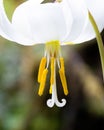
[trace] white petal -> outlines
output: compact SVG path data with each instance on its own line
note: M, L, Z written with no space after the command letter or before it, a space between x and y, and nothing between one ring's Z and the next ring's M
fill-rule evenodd
M69 8L71 9L72 14L73 18L73 22L71 31L65 41L72 41L76 39L79 35L84 27L87 19L88 19L88 11L86 6L83 0L67 0Z
M104 0L85 0L88 8L91 13L93 16L99 28L99 30L103 30L101 29L104 28Z
M69 8L67 0L63 0L60 4L62 9L65 21L67 30L66 35L63 37L62 41L64 41L64 40L69 34L70 33L73 21L73 17L71 13L71 9Z
M8 19L3 6L3 0L0 0L0 35L5 38L11 41L13 41L23 45L33 45L34 43L32 40L27 38L22 35L22 36L18 33L20 32L16 32L13 27L11 23Z
M9 40L13 40L12 37L13 33L13 29L12 26L5 13L3 5L3 0L0 0L0 35Z
M12 22L14 26L15 26L17 30L26 34L27 36L31 34L31 37L34 41L35 42L41 43L46 42L52 40L61 40L66 33L66 23L64 19L64 17L60 4L56 3L52 4L54 3L41 4L36 6L33 4L29 3L28 5L24 4L23 4L16 9L13 15L13 17Z
M84 28L77 39L72 42L75 44L77 44L85 42L90 40L94 38L95 38L95 33L91 24L89 20L85 22L87 23L86 24Z
M104 0L85 0L87 4L89 10L93 16L96 22L100 32L103 30L104 26ZM86 26L80 35L79 38L74 41L75 43L79 43L91 40L91 39L95 38L95 33L91 24L90 21L87 21L86 24Z
M19 36L21 36L27 38L32 39L32 33L30 29L29 18L28 20L27 14L28 16L27 8L31 8L30 4L31 5L30 3L34 4L33 3L33 2L34 1L30 0L26 2L25 2L17 7L14 12L12 18L12 24L16 32L19 32Z

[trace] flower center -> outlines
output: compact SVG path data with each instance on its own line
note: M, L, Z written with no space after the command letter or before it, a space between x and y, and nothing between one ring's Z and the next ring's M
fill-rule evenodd
M61 55L61 50L59 41L49 41L51 42L47 42L46 44L44 57L41 60L39 68L38 77L38 81L40 84L39 90L38 93L40 96L43 94L46 82L46 80L48 72L49 63L51 64L50 67L51 72L50 81L50 87L49 92L52 96L51 99L48 99L47 104L49 107L53 107L55 103L57 105L55 106L62 107L66 104L66 100L64 99L63 98L61 103L60 101L59 103L57 95L56 80L56 62L57 64L59 69L59 73L61 81L63 88L64 94L67 95L68 95L68 91L66 79L65 74L64 60Z

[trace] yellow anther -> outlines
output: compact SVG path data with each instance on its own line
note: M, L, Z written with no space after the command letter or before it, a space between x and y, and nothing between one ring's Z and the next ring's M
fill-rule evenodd
M60 64L61 66L60 65L61 70L65 73L64 60L61 56L60 60Z
M53 56L51 59L51 73L50 84L53 85L54 84L54 80L55 76L54 78L55 74L55 71L54 73L55 69L55 58Z
M63 88L64 94L67 95L68 95L68 91L66 79L65 74L61 68L59 71L61 81Z
M48 70L49 69L44 69L43 74L42 72L41 80L38 93L40 97L42 95L45 87L46 81Z
M38 82L40 83L41 82L42 74L46 66L46 57L43 57L41 60L39 68L38 77Z
M60 58L60 62L61 66L59 70L59 73L61 81L63 88L64 94L67 95L68 95L67 81L66 80L65 73L64 60L63 58Z
M52 86L51 84L49 91L50 94L52 94Z

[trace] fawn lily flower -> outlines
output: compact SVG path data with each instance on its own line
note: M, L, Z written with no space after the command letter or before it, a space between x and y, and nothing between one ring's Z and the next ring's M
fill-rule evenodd
M49 92L52 96L51 99L48 99L47 104L49 107L53 107L55 105L59 107L63 107L66 103L66 99L62 99L61 103L58 99L57 95L56 80L56 63L58 66L59 70L59 74L63 88L64 94L68 96L68 89L65 74L64 60L61 53L61 49L60 45L64 45L74 43L79 43L82 41L84 42L93 38L94 38L94 32L92 33L93 35L85 37L85 39L81 38L81 34L86 35L86 28L87 24L89 24L88 11L86 5L83 0L63 0L62 2L58 0L54 3L49 3L41 4L42 0L29 0L18 6L15 10L12 17L12 22L9 21L5 12L3 5L3 0L0 0L0 35L5 38L11 41L24 45L26 45L45 44L45 52L40 64L38 76L38 81L40 84L39 90L38 94L41 96L43 94L47 77L49 65L50 62L51 77L50 75L50 87ZM98 24L100 27L100 32L104 26L102 26L101 27L99 21ZM91 29L89 28L88 32L90 32L92 28ZM100 20L98 16L98 21ZM78 2L79 4L76 3Z

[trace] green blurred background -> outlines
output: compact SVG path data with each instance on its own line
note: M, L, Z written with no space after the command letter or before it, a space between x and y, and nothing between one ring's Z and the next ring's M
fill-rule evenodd
M42 57L44 53L44 45L37 45L30 47L23 46L6 40L0 36L0 130L104 130L104 87L101 66L98 48L97 46L96 39L89 42L78 45L64 46L62 49L63 56L65 60L66 75L68 83L70 94L66 97L67 101L67 105L62 108L52 107L54 108L48 108L46 105L46 100L50 97L49 93L48 95L49 83L47 79L46 90L43 96L41 97L38 96L38 88L39 84L37 82L37 77L39 64ZM4 0L5 8L10 20L14 10L19 4L23 2L23 0ZM64 96L63 92L60 86L61 86L59 76L57 71L57 83L59 99L63 98ZM104 40L104 30L102 33L102 37Z

